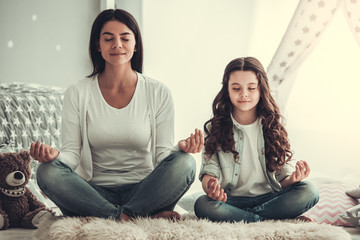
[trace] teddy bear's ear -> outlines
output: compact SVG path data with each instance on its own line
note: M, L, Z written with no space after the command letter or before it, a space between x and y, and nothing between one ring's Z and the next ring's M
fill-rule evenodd
M30 160L31 160L29 151L21 151L19 154L22 159L27 161L30 162Z

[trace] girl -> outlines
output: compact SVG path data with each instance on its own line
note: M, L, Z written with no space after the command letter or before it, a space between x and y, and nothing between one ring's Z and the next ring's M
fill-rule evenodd
M62 145L61 151L39 142L32 143L30 149L31 156L41 162L37 172L39 187L60 209L65 216L91 216L127 220L138 216L143 217L147 216L179 219L180 215L172 210L179 199L189 188L195 178L195 161L189 153L199 152L203 146L202 133L198 129L186 140L180 141L176 147L172 148L174 131L174 110L170 91L161 83L142 74L143 50L139 27L132 15L125 11L112 9L101 12L94 21L91 32L89 49L94 71L89 77L78 82L68 88L65 93L62 112L62 125L61 129Z
M306 161L298 161L294 170L290 164L292 154L286 131L282 123L279 109L270 93L268 81L264 68L257 59L250 57L233 59L226 67L223 78L222 88L215 98L213 104L213 117L203 125L206 134L200 177L203 189L206 194L198 198L194 206L196 215L200 218L207 218L213 221L237 221L254 222L269 219L281 219L298 217L317 203L318 199L318 191L311 183L302 181L309 175L310 169ZM305 217L301 219L312 221Z

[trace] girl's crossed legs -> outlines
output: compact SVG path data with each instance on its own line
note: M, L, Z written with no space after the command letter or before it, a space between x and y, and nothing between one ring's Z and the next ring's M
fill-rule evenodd
M318 189L309 182L303 181L294 184L279 192L275 192L262 195L255 197L246 197L228 196L226 203L214 200L205 195L202 196L197 199L194 206L195 214L200 218L207 218L213 221L226 221L235 222L239 221L250 222L255 222L270 219L290 219L298 217L316 204L319 199Z

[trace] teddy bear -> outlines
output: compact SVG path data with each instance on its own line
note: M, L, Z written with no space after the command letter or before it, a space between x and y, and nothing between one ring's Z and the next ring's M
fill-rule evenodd
M46 207L43 203L39 201L26 185L28 184L31 174L30 164L31 159L29 151L22 151L19 153L12 152L0 153L0 230L11 228L36 228L42 218L54 215L54 212Z

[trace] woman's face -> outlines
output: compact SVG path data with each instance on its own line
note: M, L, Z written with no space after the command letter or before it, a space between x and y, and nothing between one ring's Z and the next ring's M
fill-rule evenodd
M105 23L100 33L99 43L98 50L101 54L105 61L106 65L110 64L114 66L118 66L125 65L129 64L131 67L131 59L136 49L135 47L136 43L134 34L124 23L114 20Z
M229 96L234 108L235 113L245 113L245 112L249 113L256 114L256 107L260 99L260 88L258 82L259 82L254 72L250 71L235 71L230 74L228 85L228 90Z

